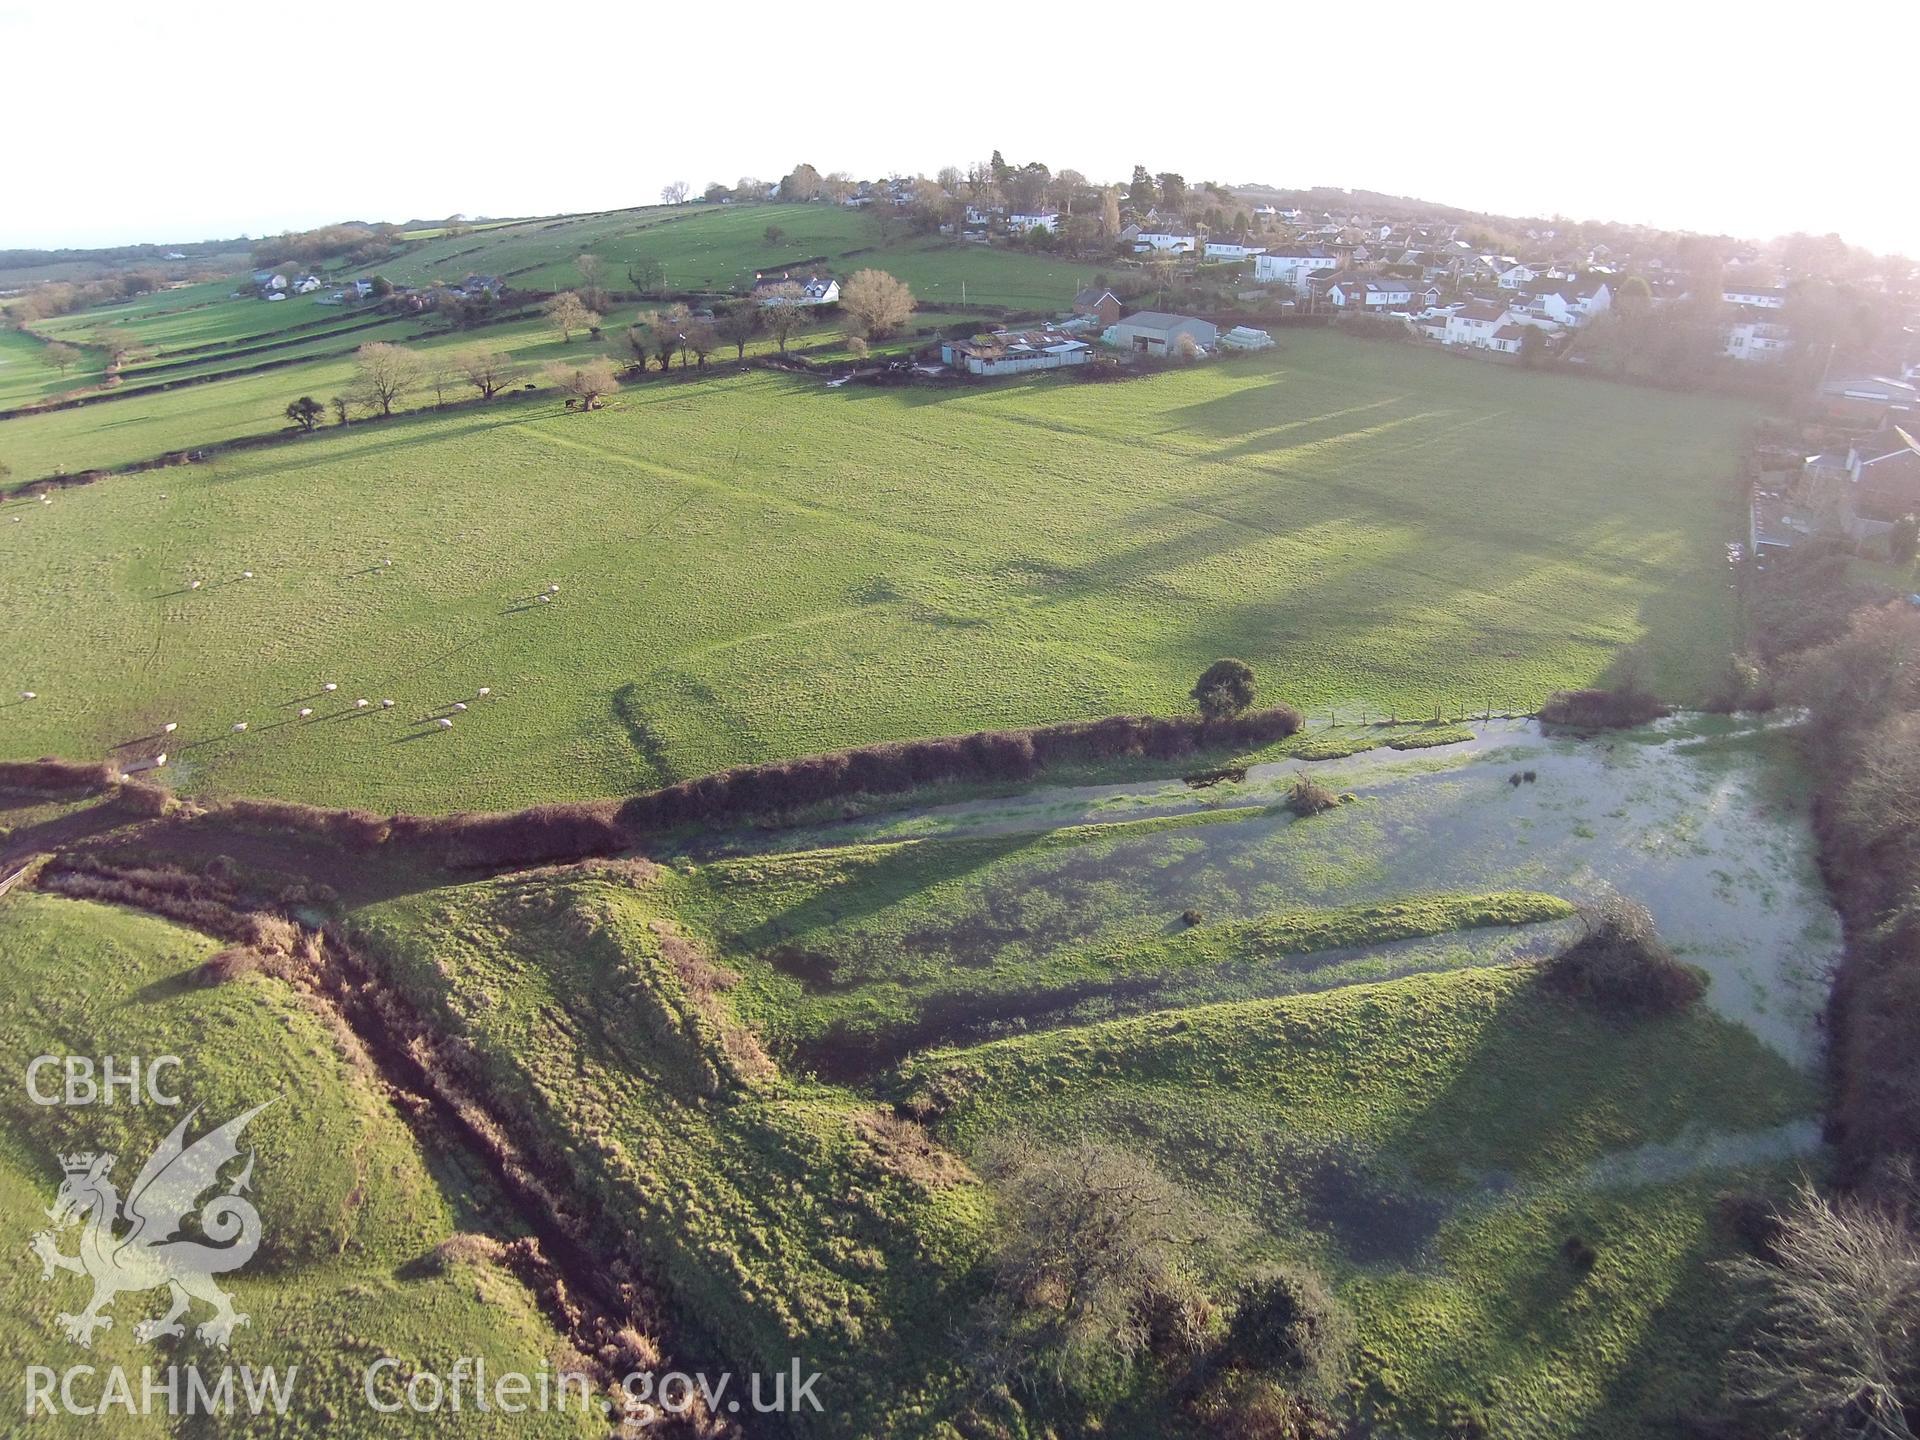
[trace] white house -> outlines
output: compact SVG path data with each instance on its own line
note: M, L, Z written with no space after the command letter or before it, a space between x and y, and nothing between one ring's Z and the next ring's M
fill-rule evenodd
M1204 246L1203 259L1210 261L1240 261L1259 256L1265 253L1265 248L1227 242L1217 242L1209 240Z
M1730 285L1723 288L1722 298L1726 303L1778 310L1785 308L1786 298L1784 290L1773 287L1751 287Z
M1196 247L1195 237L1191 234L1183 235L1164 232L1150 232L1142 231L1134 237L1133 248L1135 253L1147 253L1152 252L1178 254L1192 254Z
M1182 337L1190 338L1203 349L1210 349L1218 342L1218 327L1202 319L1160 312L1141 311L1126 317L1106 330L1102 337L1104 343L1122 349L1155 356L1166 356L1174 353Z
M1546 285L1521 287L1524 311L1530 320L1547 325L1579 328L1611 308L1611 291L1605 282L1563 282Z
M1396 309L1406 309L1412 304L1414 291L1410 282L1390 279L1353 277L1337 279L1327 288L1327 300L1337 308L1366 313L1384 313Z
M1493 337L1507 322L1507 307L1487 301L1475 300L1462 305L1448 318L1442 340L1447 345L1464 345L1490 349Z
M1730 323L1724 333L1722 355L1743 362L1770 363L1784 358L1790 346L1790 333L1787 327L1776 322L1756 317L1751 313Z
M1504 289L1515 289L1532 283L1542 275L1541 270L1529 264L1516 262L1508 264L1498 270L1496 276L1497 284Z
M1018 332L1002 331L969 339L943 341L940 356L945 364L970 374L991 377L1084 364L1092 351L1088 344L1054 329Z
M809 306L817 306L837 303L840 293L837 281L829 277L810 275L803 280L796 279L789 272L767 273L756 274L753 290L763 306L781 303L781 297L775 292L789 285L797 287L800 293L793 303Z
M1052 234L1057 230L1060 217L1058 212L1037 212L1035 213L1012 213L1007 218L1007 223L1010 230L1023 234L1037 227Z
M1342 256L1325 247L1316 245L1271 248L1254 257L1253 279L1260 284L1282 284L1292 287L1297 296L1304 298L1309 292L1310 277L1315 274L1337 271L1343 263Z
M319 277L312 275L306 275L297 280L293 287L296 293L303 294L309 294L322 288L323 282Z

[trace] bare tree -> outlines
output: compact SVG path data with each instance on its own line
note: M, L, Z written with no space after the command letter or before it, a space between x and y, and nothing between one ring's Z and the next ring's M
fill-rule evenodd
M693 353L699 366L704 369L710 355L719 345L719 336L714 323L704 318L692 317L682 332L684 347Z
M1803 1182L1770 1241L1770 1259L1744 1258L1729 1264L1753 1301L1753 1339L1731 1357L1730 1388L1735 1399L1772 1419L1770 1434L1852 1440L1916 1440L1908 1415L1920 1395L1920 1250L1904 1198L1889 1204L1854 1198L1831 1201Z
M994 1195L996 1218L982 1368L988 1373L1043 1372L1068 1385L1126 1369L1149 1344L1151 1317L1158 1308L1197 1317L1206 1308L1193 1261L1231 1241L1237 1230L1227 1218L1210 1214L1144 1160L1091 1140L1047 1149L1017 1141L990 1146L979 1166Z
M348 425L350 418L351 401L347 396L337 395L330 398L329 405L334 415L336 424L342 426Z
M1116 187L1109 186L1103 191L1101 204L1100 229L1102 238L1109 241L1117 240L1122 229L1119 202L1119 193Z
M936 174L935 179L939 186L950 195L958 195L965 179L959 168L950 164L940 168Z
M860 334L873 338L884 338L900 328L913 313L915 302L909 287L902 281L886 272L870 268L855 272L841 289L840 306L854 320Z
M762 309L768 330L775 340L782 355L786 353L789 339L804 321L809 310L802 287L788 281L762 293Z
M54 341L47 344L40 353L39 357L42 363L63 376L79 362L82 354L77 347L63 342Z
M743 358L745 345L759 332L762 320L761 307L752 297L728 305L719 318L717 331L721 339L736 346L736 359Z
M390 415L397 400L419 383L422 368L420 358L416 353L403 347L383 342L374 342L360 346L356 353L356 399L371 409L377 408L383 416Z
M523 372L517 364L505 353L477 348L460 351L454 358L454 363L464 380L479 392L482 399L489 402L499 393L517 381Z
M563 343L570 343L573 332L592 328L600 324L601 316L588 307L580 295L571 290L558 293L546 302L544 312L551 326L560 333Z
M660 193L662 203L669 205L678 205L685 201L691 189L687 181L677 180L664 186Z
M657 361L662 372L669 368L672 356L682 348L683 336L690 319L686 306L676 304L662 309L642 313L628 337L644 368L645 356L650 353Z
M569 405L585 410L597 409L604 397L618 390L618 381L613 363L605 357L590 357L577 362L550 361L544 368L544 373L549 382L569 396Z
M446 401L446 392L461 378L456 356L442 348L429 351L423 357L422 370L426 386L433 391L435 398L435 408L444 408Z
M583 253L576 258L575 267L582 282L578 293L582 302L589 310L602 311L606 308L605 269L603 261L592 253Z
M828 174L820 183L820 191L827 199L836 204L842 203L856 193L857 185L850 175L843 171L836 170Z

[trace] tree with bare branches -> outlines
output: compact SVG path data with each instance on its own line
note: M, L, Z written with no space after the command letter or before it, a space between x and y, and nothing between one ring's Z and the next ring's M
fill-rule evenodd
M570 405L583 410L598 408L604 398L618 390L618 381L613 363L604 357L590 357L577 362L553 361L545 366L544 373L549 382L568 395Z
M743 358L745 345L758 333L762 322L761 306L750 297L728 306L720 315L717 328L720 339L736 346L736 359Z
M844 312L853 319L859 334L872 339L883 339L900 328L913 313L916 303L909 287L902 281L885 271L870 268L857 271L841 289L840 304Z
M602 318L589 307L578 293L564 290L547 301L544 310L549 323L561 336L563 344L570 343L574 332L596 327Z
M460 351L454 358L456 368L465 381L479 392L482 399L489 402L499 393L516 382L523 372L508 354L476 347Z
M664 186L659 194L663 203L669 205L677 205L685 201L690 191L688 181L676 180Z
M761 293L762 309L766 324L782 355L786 354L789 339L800 327L809 311L802 286L788 282Z
M386 342L373 342L359 347L355 356L356 374L355 399L384 416L391 415L395 403L419 383L422 371L421 359L416 352Z
M1916 1440L1911 1416L1920 1405L1920 1243L1914 1235L1909 1176L1900 1178L1894 1199L1847 1197L1832 1201L1803 1182L1768 1243L1769 1256L1730 1261L1729 1268L1750 1298L1751 1339L1731 1357L1729 1389L1735 1401L1766 1422L1768 1436L1855 1440Z

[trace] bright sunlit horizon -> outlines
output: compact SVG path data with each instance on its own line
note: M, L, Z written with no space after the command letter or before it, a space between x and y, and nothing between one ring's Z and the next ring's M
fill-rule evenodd
M1135 163L1227 184L1372 190L1492 215L1623 222L1761 240L1792 232L1835 233L1865 249L1920 256L1920 206L1888 179L1885 157L1907 131L1896 86L1848 83L1873 32L1897 55L1916 37L1910 6L1849 6L1846 25L1771 41L1750 14L1645 5L1530 17L1515 38L1452 33L1418 6L1381 4L1363 22L1385 47L1377 61L1343 41L1338 24L1271 36L1251 12L1198 20L1188 36L1178 16L1104 17L992 2L940 15L861 3L830 6L796 24L785 11L647 12L594 2L536 14L518 6L331 7L321 20L263 24L257 10L223 3L163 11L107 4L76 51L63 11L0 8L0 52L11 57L3 101L11 145L0 202L0 248L77 248L263 235L335 221L538 215L655 203L664 184L777 178L799 161L865 178L965 165L992 152L1123 182ZM1803 96L1838 89L1846 104L1813 112Z

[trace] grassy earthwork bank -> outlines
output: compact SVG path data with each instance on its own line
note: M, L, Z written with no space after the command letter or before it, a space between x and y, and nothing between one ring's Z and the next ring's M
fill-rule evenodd
M571 1362L556 1332L521 1281L468 1251L443 1260L438 1248L462 1231L488 1225L481 1180L419 1145L363 1061L285 983L254 974L208 989L196 974L218 945L188 930L122 908L18 892L0 902L0 1065L12 1079L0 1096L0 1188L21 1252L5 1270L0 1335L13 1405L24 1405L27 1365L124 1367L138 1396L142 1366L198 1365L212 1385L222 1364L296 1371L284 1419L54 1414L30 1422L43 1435L209 1436L244 1433L406 1436L442 1433L443 1417L374 1414L361 1395L362 1370L383 1357L444 1373L459 1356L484 1356L492 1369L533 1373ZM268 1101L240 1142L256 1153L251 1197L261 1212L262 1246L250 1265L222 1282L249 1320L224 1353L195 1339L190 1328L211 1313L196 1301L185 1339L138 1341L134 1325L167 1309L166 1290L123 1292L109 1311L115 1323L84 1350L61 1333L55 1316L86 1307L88 1278L59 1270L48 1280L24 1248L62 1181L62 1153L109 1150L117 1157L110 1176L123 1194L174 1125L198 1106L189 1139ZM22 1083L30 1060L47 1053L102 1058L181 1056L180 1069L161 1072L162 1088L180 1095L179 1108L118 1104L37 1106ZM586 1436L604 1431L574 1416L464 1416L462 1434ZM96 1405L105 1379L96 1376L73 1392L79 1405ZM75 1254L78 1227L55 1231L61 1250ZM59 1068L41 1074L45 1089L60 1093Z

